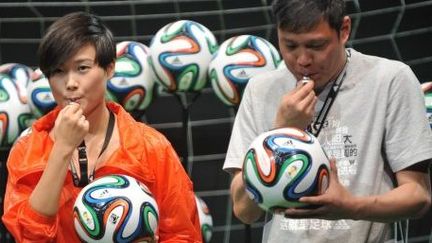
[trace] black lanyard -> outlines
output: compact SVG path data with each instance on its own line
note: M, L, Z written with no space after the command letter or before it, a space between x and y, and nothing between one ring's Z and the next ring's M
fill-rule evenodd
M316 138L319 135L322 129L328 114L332 106L342 84L346 76L346 73L348 64L351 54L347 49L346 54L347 52L346 61L342 70L339 74L337 78L333 83L331 88L330 89L325 101L318 115L313 121L307 128L307 131L311 132Z
M87 175L88 165L88 159L86 153L86 146L84 140L78 147L78 158L81 177L78 177L74 163L71 162L71 170L72 174L73 182L76 187L83 187L93 180L96 166L96 163L90 176ZM114 114L109 110L109 121L103 145L100 153L99 154L98 159L100 157L107 147L111 138L113 131L115 119Z

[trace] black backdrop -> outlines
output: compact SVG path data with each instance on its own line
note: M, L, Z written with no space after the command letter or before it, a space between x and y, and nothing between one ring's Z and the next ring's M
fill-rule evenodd
M43 32L57 17L73 11L89 11L101 16L113 31L117 41L134 40L149 45L151 37L165 24L180 19L188 19L196 21L211 29L220 43L224 40L235 35L252 34L265 38L277 46L276 37L270 14L270 0L148 0L144 1L69 1L65 2L31 1L0 1L0 64L13 62L25 64L33 68L37 66L36 48ZM212 242L244 242L244 227L232 214L229 196L229 175L221 170L235 112L221 103L208 85L191 107L188 134L192 139L188 147L185 141L182 125L183 115L181 105L173 95L156 91L155 98L145 114L141 119L165 134L181 156L187 148L190 163L186 167L194 183L195 190L207 203L213 215L214 231ZM401 1L393 0L382 1L354 0L346 0L348 11L353 20L352 38L349 45L362 52L402 60L411 66L421 82L432 80L432 49L430 45L432 38L432 1L410 0ZM426 218L410 221L409 234L412 242L427 242L431 226L431 213ZM3 148L0 153L0 195L4 195L4 184L6 179L5 162L9 148ZM262 224L261 220L252 226L253 231L252 242L260 242ZM0 242L9 242L8 236L1 224Z

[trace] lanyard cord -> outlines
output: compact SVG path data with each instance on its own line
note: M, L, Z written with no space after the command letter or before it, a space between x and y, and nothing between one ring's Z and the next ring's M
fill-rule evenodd
M346 76L346 73L348 64L351 54L348 49L346 52L346 56L347 58L342 71L339 74L337 78L333 83L331 88L321 109L318 115L311 124L307 127L307 131L311 132L316 138L319 135L322 129L328 114L332 106L342 84Z
M74 163L71 162L71 169L73 180L74 185L77 187L83 187L93 180L96 167L96 164L90 176L87 175L88 163L88 159L86 153L86 146L84 140L78 147L78 157L80 172L81 175L79 179ZM115 118L113 113L109 110L109 121L103 145L101 151L98 156L98 159L106 149L112 136L114 126Z

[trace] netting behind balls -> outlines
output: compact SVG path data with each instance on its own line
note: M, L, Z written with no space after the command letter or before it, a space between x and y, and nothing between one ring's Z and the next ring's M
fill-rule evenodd
M244 34L255 35L265 39L277 46L276 35L271 14L271 0L203 0L89 1L62 2L52 1L29 1L0 2L0 64L16 62L35 68L37 64L36 50L40 39L48 26L58 17L73 11L88 11L99 15L113 31L117 42L126 41L138 41L149 46L151 38L163 26L171 22L182 19L194 20L212 30L219 44L231 37ZM232 214L229 193L230 176L221 170L229 138L235 112L222 103L215 95L208 82L200 96L192 106L186 135L191 138L189 144L184 143L184 133L182 127L182 113L179 102L170 94L161 91L150 105L142 119L166 135L179 154L186 149L189 158L186 167L193 181L196 192L207 204L213 215L213 233L212 242L242 242L244 235L244 226ZM362 52L402 60L412 67L421 82L432 80L432 49L429 44L432 37L432 1L411 0L387 1L347 0L347 9L352 18L353 28L349 45ZM410 231L411 241L427 239L430 229L430 220L415 225L411 223ZM9 151L5 149L1 152L0 175L1 183L0 195L3 196L6 177L5 162ZM252 225L253 242L260 242L263 220ZM11 241L1 224L0 242Z

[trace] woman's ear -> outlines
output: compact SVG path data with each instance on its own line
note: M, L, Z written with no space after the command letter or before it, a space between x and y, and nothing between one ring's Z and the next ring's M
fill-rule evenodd
M113 77L115 70L115 62L113 62L109 64L106 69L107 74L107 78L110 79Z

